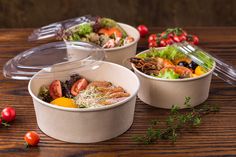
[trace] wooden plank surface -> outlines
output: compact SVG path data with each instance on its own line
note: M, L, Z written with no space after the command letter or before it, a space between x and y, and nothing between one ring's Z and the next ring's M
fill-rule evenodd
M236 156L236 89L215 77L213 77L208 102L214 104L219 104L221 108L219 113L205 116L202 121L202 125L198 128L182 132L181 136L177 140L175 144L164 141L150 145L139 145L132 141L131 136L138 134L144 134L151 119L157 119L164 121L169 111L164 109L154 108L146 105L139 100L137 100L135 112L134 122L131 128L124 134L116 138L104 142L88 144L74 144L62 142L49 137L40 131L36 123L36 119L32 101L27 90L27 81L19 81L7 79L3 77L2 72L3 64L20 52L44 42L39 42L31 43L27 42L27 37L33 29L0 29L0 109L10 105L16 108L17 118L9 128L0 127L0 157L8 156L12 157L17 156L32 156L36 157L47 156L66 156L70 157L79 156L88 156L90 157L101 156L161 156L166 157L177 156L181 157L186 156ZM231 63L236 66L236 27L204 28L186 28L187 31L199 36L200 40L200 46L205 49ZM28 149L24 149L23 142L23 137L26 132L31 130L35 130L40 134L41 140L38 147ZM147 48L147 39L145 38L140 40L138 47L138 52ZM163 30L162 28L150 28L151 32L159 32Z

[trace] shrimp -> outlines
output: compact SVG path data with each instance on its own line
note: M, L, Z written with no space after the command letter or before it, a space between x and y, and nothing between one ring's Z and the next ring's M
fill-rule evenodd
M181 66L175 66L174 71L179 74L180 74L180 77L184 78L188 78L192 76L192 71L189 69L185 67Z
M187 78L192 76L192 71L189 69L185 67L181 66L174 66L170 67L167 67L162 69L160 72L163 72L167 70L167 69L171 69L174 70L175 73L179 74L181 78Z

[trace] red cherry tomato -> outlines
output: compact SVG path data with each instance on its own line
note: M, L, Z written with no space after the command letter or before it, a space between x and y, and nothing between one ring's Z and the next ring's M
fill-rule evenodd
M51 84L49 88L50 96L54 99L62 97L62 89L61 84L59 80L54 80Z
M80 91L86 88L88 84L88 81L86 79L82 78L83 79L80 79L74 83L71 89L71 94L74 96L78 95Z
M4 121L9 122L13 121L15 119L16 115L15 109L11 107L7 107L3 109L1 113L1 116Z
M149 42L149 48L153 47L157 47L158 46L156 41L151 41L153 42Z
M167 38L173 38L174 34L173 33L169 33L167 36Z
M149 43L153 41L155 41L156 43L157 39L157 35L155 34L151 34L148 39L148 41Z
M166 39L162 39L161 41L160 39L160 45L159 43L160 47L165 47L167 44L165 40Z
M137 28L139 32L141 37L145 37L148 33L148 28L144 25L139 25Z
M199 38L197 36L193 35L192 36L194 46L195 44L196 46L199 42Z
M27 145L31 146L35 146L39 143L40 139L40 136L34 131L30 131L26 133L24 137L24 139L27 144Z
M186 37L184 33L180 34L182 35L179 35L180 42L185 41L186 41L187 38Z
M174 34L173 39L175 42L180 42L180 40L179 36L175 35Z
M165 31L161 33L160 36L161 37L162 37L166 36L166 32Z
M171 38L167 38L166 40L165 38L165 43L168 45L170 45L174 43L174 42Z

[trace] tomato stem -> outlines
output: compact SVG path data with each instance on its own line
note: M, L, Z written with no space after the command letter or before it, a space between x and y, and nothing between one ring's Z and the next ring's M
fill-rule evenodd
M9 127L11 125L9 123L3 122L1 124L6 127Z

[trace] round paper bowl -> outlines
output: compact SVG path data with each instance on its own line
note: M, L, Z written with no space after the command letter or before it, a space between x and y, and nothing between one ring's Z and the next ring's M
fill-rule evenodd
M128 59L132 57L136 54L137 48L137 44L140 38L140 35L136 28L133 27L129 25L121 23L118 24L126 31L128 35L134 38L134 41L130 43L120 47L110 48L105 48L105 61L111 62L124 66L128 68L131 68L131 66L129 62L128 63ZM69 58L76 59L78 54L76 51L77 50L69 49L68 50L68 54ZM67 42L65 39L64 41L67 43Z
M208 98L211 80L214 67L211 70L204 74L198 77L193 78L179 79L167 79L157 78L146 74L140 71L132 64L132 68L133 68L135 73L139 79L140 81L140 88L138 93L138 97L145 103L152 106L161 108L170 109L173 105L177 105L181 108L187 108L184 104L185 100L185 97L190 97L191 99L191 103L192 107L193 107L202 103ZM150 50L146 50L144 51L140 53L146 53Z
M100 61L99 67L95 70L76 71L74 68L73 71L64 71L53 73L46 73L42 70L33 76L29 83L28 88L29 92L32 97L36 114L37 124L42 131L49 136L59 140L75 143L89 143L98 142L110 139L120 135L129 129L133 122L134 112L137 92L139 88L139 81L136 75L128 69L122 66L116 64L103 61ZM131 95L127 98L117 103L96 108L67 108L54 105L45 102L39 99L37 95L41 86L50 84L54 79L63 80L69 79L69 73L77 73L91 81L96 80L101 80L108 81L114 84L114 85L123 87ZM40 77L45 76L47 77Z

